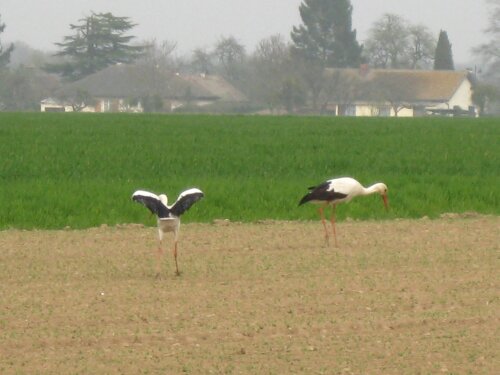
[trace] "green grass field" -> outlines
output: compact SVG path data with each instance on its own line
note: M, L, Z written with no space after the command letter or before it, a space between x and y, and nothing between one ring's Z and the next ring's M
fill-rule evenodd
M339 218L375 219L435 217L445 212L475 211L481 213L500 214L500 176L499 119L448 119L436 118L402 119L303 117L203 116L50 114L17 114L1 113L0 118L0 228L84 228L107 224L142 222L154 225L154 218L147 219L145 208L130 201L131 192L139 188L168 194L172 201L182 189L197 186L205 192L206 198L190 210L184 221L208 222L220 217L240 221L254 221L262 219L301 220L315 219L318 213L311 207L296 207L307 187L332 177L350 175L367 185L380 180L388 184L391 212L385 213L378 197L368 197L354 201L338 210Z

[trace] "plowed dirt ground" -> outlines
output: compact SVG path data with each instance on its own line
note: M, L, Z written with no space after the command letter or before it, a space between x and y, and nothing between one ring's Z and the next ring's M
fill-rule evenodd
M156 229L130 225L83 230L35 231L6 230L0 233L0 374L211 374L428 374L447 373L500 374L499 315L500 217L474 216L468 217L449 215L437 220L402 220L375 222L343 222L338 225L339 247L325 246L321 222L285 222L193 224L182 225L179 247L180 276L175 276L169 241L162 262L161 278L155 278L156 246Z

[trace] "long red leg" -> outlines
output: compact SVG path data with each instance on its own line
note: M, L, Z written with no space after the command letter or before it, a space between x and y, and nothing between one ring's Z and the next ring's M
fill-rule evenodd
M161 271L161 260L163 252L162 247L162 242L160 239L159 244L157 251L157 263L156 267L157 273L157 277L160 275Z
M334 203L332 206L332 211L330 221L331 221L332 229L333 234L335 242L335 246L338 247L337 237L336 235L335 220L336 206Z
M326 224L325 215L324 217L323 207L319 207L319 211L322 222L325 232L325 240L328 245L329 243L329 236Z
M174 244L174 248L173 253L175 261L176 269L176 275L180 275L178 267L177 258L177 241L175 241Z

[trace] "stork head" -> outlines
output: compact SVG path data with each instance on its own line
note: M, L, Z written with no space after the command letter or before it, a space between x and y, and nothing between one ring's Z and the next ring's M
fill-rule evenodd
M389 207L389 206L387 194L388 190L387 186L383 183L377 183L367 188L369 189L365 189L368 191L368 194L372 194L376 193L380 194L383 200L384 205L387 211Z
M377 185L376 183L376 188L377 192L381 195L386 210L388 210L389 207L388 196L387 197L388 190L387 186L383 183L378 183Z
M165 194L161 194L160 193L159 198L163 205L167 206L168 202L168 199L166 195Z

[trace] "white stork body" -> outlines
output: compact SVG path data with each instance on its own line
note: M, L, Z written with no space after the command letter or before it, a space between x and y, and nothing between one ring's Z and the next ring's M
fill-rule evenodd
M309 193L304 196L299 203L299 206L308 202L319 204L319 211L325 231L325 238L328 243L329 235L327 229L323 209L329 205L332 206L331 222L333 235L335 240L335 244L337 247L337 242L335 226L335 209L337 204L350 201L357 196L370 195L376 193L380 194L387 210L388 206L388 200L387 196L388 188L384 183L377 183L366 188L353 178L346 177L331 179L324 182L319 185L315 186L309 188Z
M147 207L151 212L157 216L157 220L159 237L158 258L158 275L160 272L160 263L162 252L162 243L165 232L173 232L174 236L174 245L173 252L176 268L176 274L179 275L177 260L177 245L180 226L180 216L190 208L193 204L204 196L203 192L196 188L191 188L181 193L173 205L169 206L166 194L157 195L148 191L140 190L133 193L132 200L140 203Z

